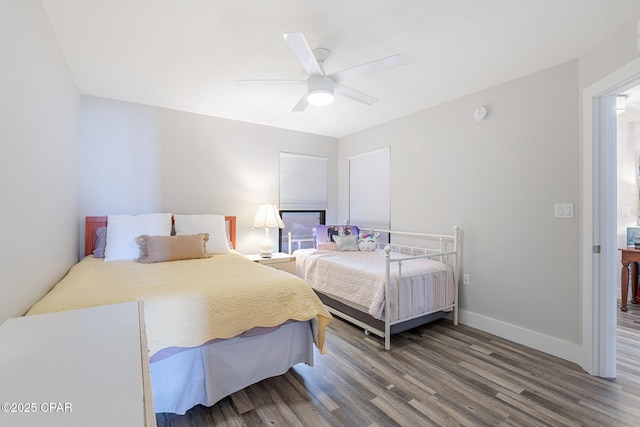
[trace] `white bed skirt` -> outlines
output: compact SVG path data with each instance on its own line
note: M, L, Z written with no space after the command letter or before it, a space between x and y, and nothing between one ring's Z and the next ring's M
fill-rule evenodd
M227 396L250 385L267 378L283 374L291 367L299 363L304 363L313 367L313 334L310 322L290 322L271 332L262 335L224 340L183 351L161 360L150 364L155 412L183 414L191 408L199 404L210 407Z

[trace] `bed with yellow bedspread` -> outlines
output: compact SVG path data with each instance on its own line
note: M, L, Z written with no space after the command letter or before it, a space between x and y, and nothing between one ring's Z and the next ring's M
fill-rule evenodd
M212 405L226 395L267 377L283 373L298 362L313 363L312 343L324 354L324 332L332 317L310 287L302 280L294 275L253 262L234 251L205 258L145 264L132 261L106 261L89 255L75 265L55 287L28 311L29 315L142 300L151 362L152 380L156 412L183 413L196 404ZM270 355L277 366L262 370L261 365L267 363ZM194 367L201 364L206 372L193 372ZM174 349L167 356L157 357L168 349ZM199 384L201 375L205 377L204 384ZM237 371L229 367L229 363L237 366ZM194 390L185 393L185 386ZM289 328L297 328L295 332L289 332ZM257 335L251 331L266 332ZM247 370L253 371L245 378Z
M144 301L148 345L151 356L165 347L194 347L216 338L230 338L256 327L275 327L289 320L305 321L316 318L318 322L317 347L324 353L324 329L332 317L308 285L296 276L252 262L236 252L211 256L207 258L146 264L133 261L109 262L90 256L83 259L43 298L29 310L28 315L140 300Z

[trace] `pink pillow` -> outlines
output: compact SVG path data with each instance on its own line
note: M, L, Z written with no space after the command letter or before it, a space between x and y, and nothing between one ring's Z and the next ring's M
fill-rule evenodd
M338 250L338 246L337 243L332 242L330 243L318 243L317 245L317 249L320 250Z
M314 248L319 248L318 245L322 243L330 243L335 242L334 236L346 236L353 235L357 236L359 233L359 227L352 225L315 225L313 230Z

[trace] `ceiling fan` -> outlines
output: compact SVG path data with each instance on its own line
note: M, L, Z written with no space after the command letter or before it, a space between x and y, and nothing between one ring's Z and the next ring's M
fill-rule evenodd
M385 69L404 64L405 60L403 55L399 54L349 68L330 74L325 73L323 65L331 53L327 48L318 48L311 50L303 34L299 32L284 33L284 38L309 76L306 80L238 80L237 83L297 84L307 83L307 92L292 109L293 112L303 112L309 104L316 105L327 105L333 102L334 94L338 94L359 102L369 105L376 103L378 99L360 91L343 85L342 81L352 77Z

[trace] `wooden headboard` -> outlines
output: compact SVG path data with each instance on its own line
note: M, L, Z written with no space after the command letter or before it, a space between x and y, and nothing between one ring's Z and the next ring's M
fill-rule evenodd
M107 216L87 216L85 224L85 256L92 254L97 240L97 236L96 232L98 228L107 225ZM227 223L229 232L229 238L233 248L236 248L236 216L224 216Z

